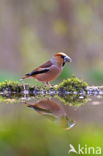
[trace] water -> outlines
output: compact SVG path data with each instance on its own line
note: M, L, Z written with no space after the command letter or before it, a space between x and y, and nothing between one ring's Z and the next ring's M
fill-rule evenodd
M0 155L4 156L8 155L19 156L17 155L24 156L22 155L28 156L28 155L32 156L36 155L43 156L50 156L48 155L57 156L68 156L68 152L70 149L70 144L77 150L78 145L85 147L91 146L95 148L99 146L102 150L103 142L103 128L102 124L103 120L103 101L102 90L95 87L89 88L87 93L83 92L79 92L79 95L77 92L71 93L66 91L61 92L51 89L46 91L44 90L33 90L29 93L26 87L19 95L15 92L11 92L10 90L3 90L0 94ZM71 152L70 155L74 155ZM92 152L90 155L92 156Z
M65 129L69 129L75 127L73 126L79 125L83 123L89 124L91 123L97 125L103 122L103 117L102 113L103 107L103 101L102 94L103 96L103 91L99 89L96 87L88 87L88 91L86 95L85 92L83 92L79 93L79 96L77 92L72 93L72 94L66 91L62 93L51 89L47 91L43 90L32 90L32 93L29 93L27 89L24 89L24 90L21 95L17 95L7 90L3 90L3 92L1 92L1 101L2 101L0 105L1 111L0 113L3 114L2 107L4 111L5 109L6 115L8 112L13 113L14 109L25 109L26 106L28 110L28 111L32 110L40 115L50 120ZM14 105L14 106L11 105L15 104Z

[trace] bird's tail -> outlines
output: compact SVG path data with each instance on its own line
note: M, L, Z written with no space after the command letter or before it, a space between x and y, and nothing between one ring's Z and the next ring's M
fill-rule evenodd
M19 80L23 80L26 79L30 77L30 76L29 72L28 74L24 74L26 75Z

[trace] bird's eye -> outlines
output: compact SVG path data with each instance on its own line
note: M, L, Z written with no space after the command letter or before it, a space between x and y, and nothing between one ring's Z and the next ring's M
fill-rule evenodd
M63 60L65 56L61 55L61 58L63 58Z

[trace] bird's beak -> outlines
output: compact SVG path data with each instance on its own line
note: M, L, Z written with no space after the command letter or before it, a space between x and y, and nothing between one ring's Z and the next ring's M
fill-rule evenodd
M69 56L65 56L64 58L64 62L72 62L72 60Z

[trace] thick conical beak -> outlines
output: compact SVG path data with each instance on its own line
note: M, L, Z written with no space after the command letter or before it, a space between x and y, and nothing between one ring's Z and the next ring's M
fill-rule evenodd
M72 62L72 60L69 56L65 56L64 58L64 62Z

